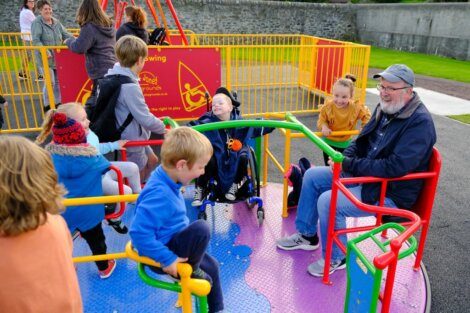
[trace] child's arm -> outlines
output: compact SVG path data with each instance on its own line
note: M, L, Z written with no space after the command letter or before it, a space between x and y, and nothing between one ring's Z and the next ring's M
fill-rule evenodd
M128 140L117 140L119 141L103 143L99 143L99 150L101 154L105 154L118 150L122 150L126 149L124 147Z
M121 88L120 98L127 106L134 119L144 128L154 133L159 134L165 134L165 126L162 121L153 115L150 111L145 101L144 97L140 88L137 84L124 84Z
M147 193L145 198L139 200L134 219L131 227L130 234L131 239L134 246L140 255L149 257L157 262L160 262L164 268L172 265L179 258L174 253L159 240L159 233L163 226L162 221L167 221L171 218L167 215L170 213L161 200L164 195L160 195L158 192L154 194Z
M357 104L360 106L359 111L359 115L358 115L361 120L361 130L364 126L364 125L368 123L371 117L371 113L368 107L364 104Z
M83 54L87 52L89 48L93 46L94 38L93 33L90 25L88 24L87 24L81 28L79 36L76 38L72 37L65 40L65 43L71 51L72 51L79 54Z
M324 104L326 105L323 105L320 111L319 117L317 122L317 126L318 130L320 130L325 137L329 136L331 134L331 130L328 126L327 104L327 103Z

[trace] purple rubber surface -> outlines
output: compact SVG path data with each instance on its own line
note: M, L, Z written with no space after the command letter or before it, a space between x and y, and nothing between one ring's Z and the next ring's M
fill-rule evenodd
M267 187L260 189L266 214L264 224L259 228L255 212L248 209L244 203L235 204L232 210L227 210L225 214L233 222L240 226L240 233L236 239L236 244L249 246L252 250L250 257L250 266L246 272L245 278L249 286L265 296L271 304L271 312L343 312L346 287L346 270L340 270L329 276L334 285L329 286L322 283L321 279L309 275L306 271L308 264L321 258L321 249L314 251L284 251L276 248L275 239L295 232L295 211L291 211L288 218L284 219L281 216L282 192L282 185L270 183ZM399 261L390 312L424 312L426 299L426 288L422 271L415 272L412 268L415 257L412 255ZM372 244L364 244L362 248L365 254L372 258L376 250ZM374 222L373 218L364 218L359 221L365 225ZM348 225L357 224L358 220L350 219ZM386 277L385 271L382 279Z

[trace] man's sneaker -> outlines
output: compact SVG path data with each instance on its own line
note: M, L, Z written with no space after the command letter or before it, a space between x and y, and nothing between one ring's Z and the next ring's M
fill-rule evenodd
M305 250L309 251L316 250L319 246L319 240L317 235L313 236L312 241L306 239L299 233L295 233L295 234L279 239L276 242L278 248L285 250Z
M110 226L117 232L121 234L126 234L128 233L128 229L126 226L120 219L116 220L108 219L110 220L107 220L109 226Z
M101 279L105 279L111 276L116 267L116 261L114 260L108 260L108 266L105 270L99 271L99 275Z
M236 194L238 190L238 185L235 183L233 183L225 195L225 197L227 200L234 201L236 198Z
M27 74L22 72L19 72L18 74L18 78L21 80L25 80L29 78Z
M309 274L316 277L323 277L323 276L325 261L324 259L321 259L316 262L310 264L307 269ZM345 259L330 262L330 267L329 274L333 273L337 270L341 270L346 268L346 258L343 258Z
M194 193L194 197L192 203L190 204L194 207L201 206L203 202L202 203L203 194L203 190L201 187L197 186L195 189Z
M43 75L38 75L36 79L34 80L38 82L44 81L44 79Z

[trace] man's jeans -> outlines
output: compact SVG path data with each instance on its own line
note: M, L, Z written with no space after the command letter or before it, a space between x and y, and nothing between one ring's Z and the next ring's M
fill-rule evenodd
M311 168L304 174L301 193L297 209L296 226L297 230L303 235L308 236L312 236L317 233L317 225L320 220L320 233L323 257L325 257L328 224L333 173L330 167L321 166ZM371 213L358 209L354 204L350 202L342 192L338 191L336 211L335 229L341 229L346 228L346 217L360 217L371 216ZM333 245L332 261L344 259L344 255L337 245ZM361 196L362 184L357 186L348 188L356 198L362 201ZM395 203L391 199L385 198L385 207L396 207ZM347 236L343 234L340 238L341 242L346 246L347 240Z

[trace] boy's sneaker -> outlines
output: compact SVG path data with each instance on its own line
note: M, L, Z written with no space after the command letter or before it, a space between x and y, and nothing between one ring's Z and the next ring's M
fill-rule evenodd
M236 198L236 194L238 190L238 185L235 183L233 183L225 195L225 197L227 200L234 201Z
M128 229L126 226L120 219L116 220L108 219L110 220L107 220L109 226L110 226L117 232L121 234L126 234L128 233Z
M316 277L323 277L324 268L325 262L326 261L322 258L316 262L310 264L307 269L309 274ZM337 270L345 269L346 267L346 258L343 258L345 259L330 262L330 267L329 274L333 273Z
M21 80L25 80L29 78L27 74L22 72L19 72L18 74L18 78Z
M105 270L99 271L99 275L101 279L105 279L111 276L116 267L116 261L114 260L108 260L108 266Z
M311 241L306 239L299 233L295 233L295 234L279 239L276 242L278 248L285 250L305 250L309 251L316 250L319 246L319 239L317 235L314 236Z
M200 187L196 187L194 192L194 196L193 200L191 204L193 207L197 207L202 205L203 193L203 189Z
M208 281L211 285L212 287L212 280L210 276L203 270L200 268L196 268L198 269L193 270L191 277L194 278L199 279L203 279Z
M44 81L44 79L43 75L38 75L35 81L39 82Z

